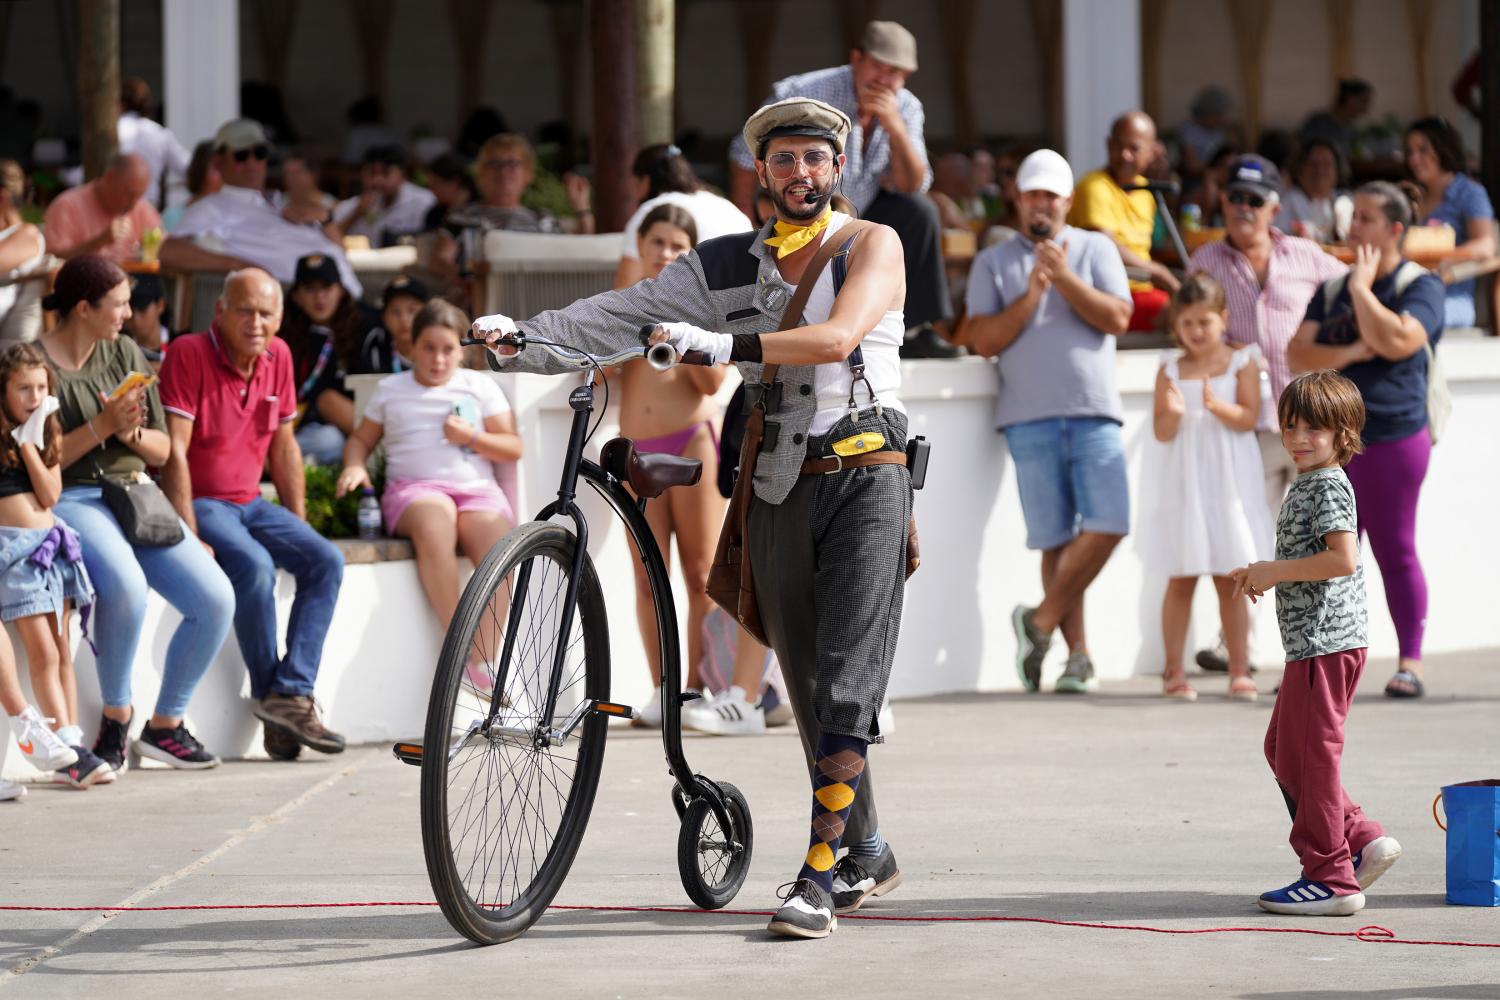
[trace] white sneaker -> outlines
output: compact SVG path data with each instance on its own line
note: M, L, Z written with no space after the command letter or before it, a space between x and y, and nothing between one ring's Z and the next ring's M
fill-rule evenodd
M0 801L7 801L16 800L24 797L27 792L26 785L0 778Z
M28 705L19 716L11 717L10 724L19 748L33 766L42 771L61 771L78 762L78 753L49 728L50 719L42 718L34 707Z
M1387 835L1377 838L1352 857L1354 873L1361 890L1368 888L1399 860L1402 854L1402 847L1394 838Z
M638 728L648 728L657 729L661 727L663 714L661 700L661 687L654 688L650 701L644 707L640 709L638 717L631 721L631 726Z
M765 713L758 707L748 702L743 689L737 686L731 686L711 700L694 702L683 707L682 722L684 728L715 735L754 735L764 733L766 729Z

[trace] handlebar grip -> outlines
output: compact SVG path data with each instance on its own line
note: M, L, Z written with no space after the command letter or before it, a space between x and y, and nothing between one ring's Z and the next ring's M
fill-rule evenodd
M684 353L679 359L679 363L706 366L710 366L714 363L711 355L701 351L691 350Z

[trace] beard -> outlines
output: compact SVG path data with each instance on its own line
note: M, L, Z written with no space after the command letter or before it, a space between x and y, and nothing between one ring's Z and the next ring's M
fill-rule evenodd
M779 191L768 191L777 219L788 222L804 223L817 219L826 209L838 185L839 175L837 171L831 171L829 176L820 184L817 178L810 178L805 182L798 181ZM816 197L811 203L806 200L808 192L801 187L805 183ZM797 187L797 194L789 197L787 192L793 187Z

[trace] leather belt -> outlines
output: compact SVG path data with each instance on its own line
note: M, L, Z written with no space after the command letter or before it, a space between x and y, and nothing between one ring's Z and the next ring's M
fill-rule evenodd
M800 467L800 475L829 474L863 466L891 464L904 466L908 463L905 451L887 450L845 457L835 455L826 457L805 460Z

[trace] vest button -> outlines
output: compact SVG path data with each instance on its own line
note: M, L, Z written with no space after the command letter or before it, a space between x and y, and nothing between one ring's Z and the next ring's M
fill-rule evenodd
M804 440L804 436L800 433L793 434L793 442L798 445L802 444Z
M799 385L799 393L804 396L810 395L812 390L810 385L806 384Z

